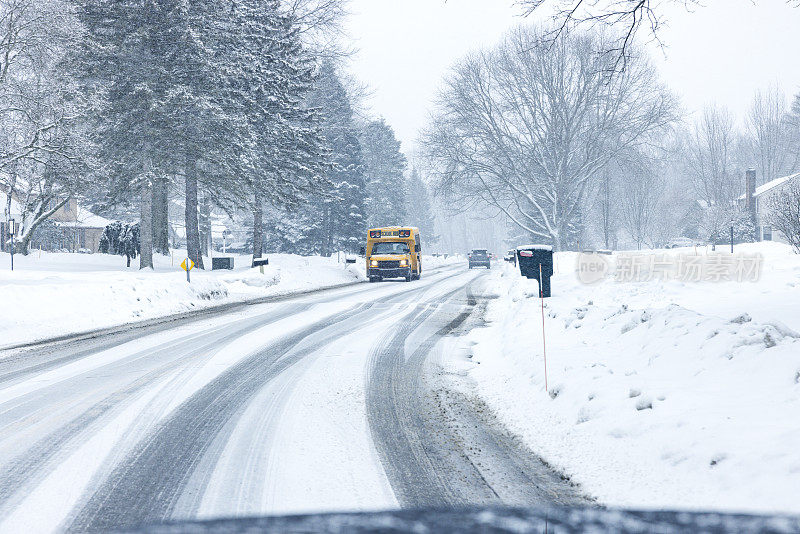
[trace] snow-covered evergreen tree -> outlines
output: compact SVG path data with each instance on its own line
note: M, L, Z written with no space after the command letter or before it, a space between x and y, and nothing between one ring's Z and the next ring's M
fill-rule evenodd
M327 154L316 111L305 105L305 101L313 86L315 65L301 44L297 25L291 14L281 10L278 0L241 0L231 5L228 32L222 34L221 56L226 60L220 68L228 71L228 83L225 89L232 106L246 118L250 136L247 154L247 182L249 189L248 203L253 209L253 257L262 255L264 204L285 208L295 207L312 193L329 187L323 172Z
M367 219L369 227L379 227L395 225L411 225L413 221L407 221L408 189L404 175L406 168L406 159L400 150L401 144L396 138L393 130L382 118L367 123L361 131L359 136L364 158L364 171L367 187Z
M424 249L435 244L439 238L436 231L428 187L421 177L417 169L413 168L407 181L408 197L408 224L419 228L422 238L422 242Z
M97 82L106 92L108 104L98 119L107 161L115 161L111 191L123 195L135 188L142 190L142 266L149 262L150 220L153 201L164 208L163 177L180 176L184 191L187 250L197 266L202 267L198 209L199 192L211 203L232 209L246 206L254 210L254 232L261 234L261 205L266 201L281 206L292 206L324 185L322 168L326 154L315 111L306 106L306 97L313 85L314 65L301 46L296 24L275 0L196 0L122 0L78 0L89 38L78 63L87 82ZM163 241L164 215L157 212L155 234ZM149 193L153 182L159 182L153 193Z
M198 267L203 268L198 213L199 191L218 199L219 203L235 204L248 191L243 177L248 169L252 147L250 131L245 109L240 105L241 94L230 92L230 87L240 83L243 62L253 60L239 51L249 44L236 39L237 5L225 0L198 0L191 2L180 0L161 0L166 16L161 22L168 42L162 59L169 74L168 86L164 94L165 126L169 130L171 171L183 175L185 216L188 255Z
M100 145L100 159L107 162L106 171L109 181L107 188L111 197L118 197L136 192L139 198L141 229L140 268L152 268L152 183L159 163L164 162L165 149L171 146L165 105L170 74L163 59L172 45L165 21L170 19L169 5L155 0L76 0L78 16L86 30L85 38L76 52L73 64L75 75L82 80L87 93L104 95L104 104L93 115L96 138Z
M321 117L321 129L331 153L330 166L326 176L331 185L329 190L319 192L309 198L309 205L302 211L303 235L298 244L303 252L314 252L329 254L337 250L357 251L364 239L366 230L365 203L365 185L362 152L354 122L353 111L346 91L339 79L332 64L326 60L321 66L315 87L310 99L311 106L319 109Z

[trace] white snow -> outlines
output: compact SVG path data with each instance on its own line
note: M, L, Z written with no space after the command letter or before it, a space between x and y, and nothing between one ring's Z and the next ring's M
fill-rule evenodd
M147 404L157 397L167 382L160 381L126 407L107 424L56 466L40 484L20 503L9 513L0 520L0 532L12 532L40 533L57 532L60 528L60 524L82 496L105 459L112 454L122 440L131 438L129 431L141 414Z
M474 330L464 342L474 355L469 374L477 381L478 390L505 423L547 461L570 476L601 503L614 506L800 512L800 282L800 258L787 247L773 242L737 246L737 252L760 252L765 258L759 282L698 282L658 281L623 283L607 279L595 285L583 285L576 280L574 253L557 253L551 298L544 301L549 396L545 391L542 339L542 310L536 281L524 279L509 265L495 274L487 289L498 296L487 309L488 327Z
M364 373L370 346L395 323L398 311L392 308L381 311L368 325L352 334L345 335L286 370L259 393L239 420L218 461L198 512L200 517L210 517L397 508L397 503L370 438L366 414Z
M110 220L95 214L84 208L79 205L78 208L75 221L59 221L55 223L60 226L72 227L95 228L104 228L113 222Z
M532 244L528 245L518 246L516 250L539 250L552 251L553 249L552 245L536 244Z
M171 400L167 410L171 411L202 388L226 371L268 344L299 329L307 327L323 318L345 310L349 307L347 303L337 302L319 304L310 310L292 315L243 335L231 341L210 356L202 365L198 365L192 372L190 376L184 378L182 385L173 392ZM236 317L244 317L257 313L267 313L273 309L273 305L260 305L249 313L239 313Z
M365 281L363 258L352 264L344 263L345 254L329 257L268 254L269 264L261 275L259 269L250 269L251 256L235 256L235 270L210 271L210 260L206 258L209 270L192 269L190 284L179 266L186 254L175 250L172 256L155 255L155 271L138 271L138 258L126 269L124 257L101 254L50 253L33 251L29 256L14 255L15 270L11 273L9 255L0 252L0 347L72 333L95 330L226 303L287 294ZM425 257L424 264L427 269L456 260Z

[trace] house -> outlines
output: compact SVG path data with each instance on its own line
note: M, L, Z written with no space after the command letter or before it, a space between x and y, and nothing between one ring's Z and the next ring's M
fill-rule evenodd
M755 224L758 239L766 241L772 240L787 243L786 238L778 231L774 230L768 223L770 212L770 199L776 195L780 195L783 189L791 183L800 183L800 172L777 178L759 186L755 187L756 175L755 170L747 170L746 175L746 192L738 198L739 205L744 207L750 212Z
M97 215L80 206L76 198L71 198L68 202L53 214L50 218L60 230L64 238L61 247L73 252L83 249L98 253L100 240L106 226L113 221ZM34 237L34 243L36 242L36 237ZM34 249L38 247L34 244Z
M65 250L70 252L85 251L98 252L100 239L106 226L112 222L89 211L81 206L76 198L71 198L48 219L54 223L45 236L45 231L35 231L29 246L34 249L51 250ZM14 219L19 223L22 219L20 206L16 199L11 198L11 213L4 213L3 219L0 223L0 230L3 236L7 236L7 219ZM9 247L6 239L0 239L0 250L7 252Z

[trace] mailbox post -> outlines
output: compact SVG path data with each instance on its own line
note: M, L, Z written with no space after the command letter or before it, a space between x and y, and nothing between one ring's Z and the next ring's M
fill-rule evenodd
M264 257L254 257L252 263L252 267L259 267L260 273L264 275L264 266L269 264L269 262L268 258Z
M553 250L551 246L547 245L526 245L518 247L516 252L521 275L531 279L536 279L539 283L542 297L551 297L551 289L550 278L553 274Z

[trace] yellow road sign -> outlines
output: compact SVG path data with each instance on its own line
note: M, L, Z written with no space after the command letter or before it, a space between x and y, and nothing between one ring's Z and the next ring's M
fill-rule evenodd
M183 260L183 261L180 265L182 269L186 271L190 270L195 266L194 262L189 258L187 258ZM188 263L188 268L187 266Z

